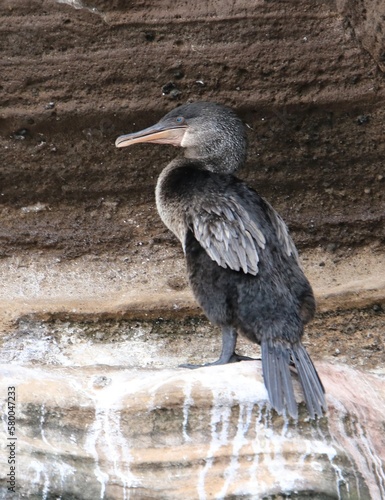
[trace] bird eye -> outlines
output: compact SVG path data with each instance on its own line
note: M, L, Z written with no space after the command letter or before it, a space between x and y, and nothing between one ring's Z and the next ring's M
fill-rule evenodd
M180 116L176 118L176 122L179 124L183 123L184 122L184 118L181 116Z

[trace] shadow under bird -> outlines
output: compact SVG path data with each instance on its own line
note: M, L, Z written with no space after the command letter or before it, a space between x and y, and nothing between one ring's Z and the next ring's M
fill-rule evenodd
M175 159L164 168L159 177L156 188L156 203L161 219L181 242L186 258L189 281L195 297L210 321L221 328L223 339L221 357L210 366L249 359L235 353L238 332L261 346L263 376L271 405L280 415L286 407L292 418L298 418L298 409L294 393L290 367L294 365L299 377L310 418L323 415L326 405L322 382L301 340L305 324L313 318L315 311L315 301L312 289L300 266L296 249L284 222L271 205L244 182L233 175L245 163L247 148L245 128L239 117L230 108L211 102L198 102L180 106L167 114L156 124L144 130L119 137L115 146L120 147L147 142L161 144L170 144L184 148L184 157ZM191 368L195 365L184 365Z

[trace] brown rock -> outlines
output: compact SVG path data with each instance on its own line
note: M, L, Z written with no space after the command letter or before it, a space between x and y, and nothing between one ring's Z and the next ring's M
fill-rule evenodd
M71 258L90 253L133 251L136 242L158 237L164 229L154 213L153 189L156 177L175 150L133 148L129 153L116 150L113 143L119 133L144 128L176 104L161 94L163 85L176 79L181 101L202 99L216 100L235 107L250 127L250 159L242 175L277 207L289 224L299 247L314 247L336 241L342 247L384 240L385 200L380 182L371 186L371 196L362 196L369 180L382 173L385 150L382 125L385 119L383 107L378 105L384 98L383 78L377 71L378 58L373 60L345 20L349 18L357 31L380 42L383 2L365 3L366 13L353 2L340 2L339 11L333 2L281 1L251 5L247 2L210 2L188 9L185 2L164 0L157 4L108 0L59 3L52 0L22 0L1 2L0 17L4 26L1 69L2 102L0 119L2 251L12 253L25 249L54 249ZM96 211L106 196L121 200L112 217L103 210ZM42 203L51 209L21 218L18 209ZM324 183L346 196L324 196ZM15 131L29 130L23 140L14 139ZM370 121L359 127L357 116L370 116ZM56 107L46 109L52 101Z
M377 0L373 1L365 0L358 3L347 0L338 0L337 3L338 8L343 15L346 16L346 20L350 23L359 41L362 45L372 56L382 71L385 71L385 44L384 40L385 20L385 2L382 0Z

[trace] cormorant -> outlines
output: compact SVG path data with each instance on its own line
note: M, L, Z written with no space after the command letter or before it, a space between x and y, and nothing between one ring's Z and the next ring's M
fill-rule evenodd
M271 205L244 182L233 175L245 163L247 146L245 128L241 120L230 108L211 102L196 102L178 107L167 114L155 125L138 132L118 137L115 144L118 148L145 142L175 145L185 149L184 157L175 159L164 168L159 177L156 188L156 203L161 219L181 242L186 258L189 281L195 297L210 321L222 329L223 341L221 357L210 366L248 359L235 353L237 334L242 334L252 341L261 345L263 376L271 405L280 415L286 406L292 418L299 418L289 367L295 365L311 419L322 415L326 408L323 384L301 340L304 325L314 317L315 301L312 289L299 264L297 251L284 222Z

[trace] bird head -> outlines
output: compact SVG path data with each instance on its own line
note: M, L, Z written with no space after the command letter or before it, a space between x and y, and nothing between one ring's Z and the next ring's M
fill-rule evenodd
M233 173L245 162L247 145L245 129L241 120L230 108L211 102L195 102L197 103L186 104L176 108L167 114L156 124L141 131L118 137L115 143L116 147L124 147L138 143L148 142L162 144L171 144L185 149L185 157L198 160L209 170L224 173Z

